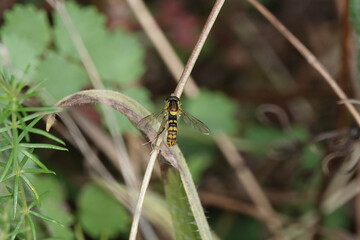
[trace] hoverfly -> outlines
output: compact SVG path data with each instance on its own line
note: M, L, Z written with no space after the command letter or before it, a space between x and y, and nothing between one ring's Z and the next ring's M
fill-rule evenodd
M167 130L167 145L170 147L175 145L178 131L177 124L178 119L181 115L185 122L201 132L206 135L210 134L209 128L202 122L193 116L187 113L180 107L181 103L178 97L174 96L169 96L165 101L166 105L162 110L149 115L140 120L137 125L140 129L144 128L148 124L153 121L157 119L162 118L162 123L160 128L155 139L157 139L166 128Z

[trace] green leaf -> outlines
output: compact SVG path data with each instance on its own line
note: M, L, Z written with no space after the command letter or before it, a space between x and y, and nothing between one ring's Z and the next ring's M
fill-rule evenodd
M28 223L29 221L31 231L32 233L32 239L35 240L37 239L36 234L36 230L35 225L30 215L28 213L26 216Z
M37 217L43 220L51 223L56 224L62 227L63 227L65 226L55 220L40 213L35 212L33 211L28 212L32 215Z
M0 203L2 204L7 201L11 199L13 199L13 195L11 194L7 194L9 195L1 195L0 198Z
M0 147L0 152L2 152L10 149L13 147L11 145L7 145L7 146Z
M230 134L235 132L238 126L238 123L235 119L235 114L238 107L236 103L228 98L222 93L218 92L213 92L202 90L197 98L193 99L188 99L184 100L182 107L185 111L193 115L200 120L206 124L209 128L211 132L223 131Z
M14 151L11 151L11 152L9 156L5 167L0 177L0 184L3 181L7 173L10 168L11 165L14 160Z
M14 186L13 199L13 208L14 218L16 215L18 202L18 198L19 182L19 176L17 176L19 175L15 176Z
M64 151L69 151L66 148L57 146L56 145L48 144L32 143L21 143L20 146L26 148L33 148L50 149Z
M105 26L106 22L104 15L100 15L94 7L84 7L80 8L75 2L71 1L67 1L65 6L70 17L77 31L81 37L87 49L91 48L94 46L101 44L101 39L103 39L106 34ZM59 14L55 14L54 19L54 32L55 42L56 46L61 53L72 58L79 59L78 54L70 37L67 30L64 25L62 20Z
M49 224L45 222L47 229L52 237L57 237L69 240L74 239L74 235L71 230L69 226L73 224L74 220L73 216L69 213L69 209L65 201L66 197L66 193L63 187L58 179L53 176L47 175L45 176L32 176L34 186L38 189L38 192L42 195L41 200L42 205L41 209L39 209L42 215L59 223L64 226L62 226L55 224Z
M23 124L19 124L19 129L20 127L23 131L21 133L18 138L18 143L20 143L25 136L25 139L28 135L29 137L28 131L33 128L34 125L39 121L40 121L41 117L37 117L37 118L32 120L32 122L27 125L24 126Z
M22 172L25 173L29 173L38 174L42 173L53 174L55 175L56 173L54 171L46 170L37 168L35 169L23 169Z
M108 81L129 82L138 79L144 72L143 60L144 52L140 44L135 37L117 30L117 31L107 34L100 44L89 49L90 54L92 57L98 70L104 81Z
M24 149L21 148L20 150L23 154L29 158L36 164L41 168L45 170L51 171L36 157L36 156L29 152Z
M37 58L36 58L39 53L35 47L34 49L28 39L20 38L20 37L16 35L3 35L2 40L5 46L6 46L9 53L9 60L11 65L17 69L23 71L25 71L27 67L34 67L36 66L38 62ZM6 64L2 59L2 64L4 65Z
M45 59L39 63L38 70L34 78L38 80L44 80L42 86L56 99L60 99L67 95L78 91L86 85L87 81L87 76L83 68L76 64L66 60L65 58L53 52L52 51Z
M63 145L65 145L65 142L51 134L43 130L34 128L31 128L30 130L29 128L29 132L40 135L46 137Z
M128 232L130 219L128 214L124 208L112 197L110 196L98 187L92 184L87 184L82 190L78 198L79 216L80 223L82 226L85 232L94 238L98 238L103 234L107 234L111 238L123 233L123 234Z
M13 172L9 174L1 181L5 182L10 179L14 177L15 177L16 173L14 172Z
M4 127L0 128L0 133L3 132L9 131L11 128L11 126L6 126L8 127Z
M4 16L4 25L1 29L1 34L2 38L10 36L16 36L20 39L22 39L27 42L34 51L38 54L42 53L49 43L50 41L50 33L49 26L46 14L44 11L37 10L33 5L21 5L19 4L14 6L11 10L6 12Z
M24 220L24 215L21 215L15 228L11 235L11 240L15 239L17 235L18 234L19 234L21 230L20 226L21 227Z
M170 209L169 209L172 219L175 231L176 239L178 240L195 239L201 239L196 225L195 222L189 203L186 193L183 187L180 175L176 170L172 168L168 168L167 175L166 173L167 178L165 184L165 192L167 201Z
M9 132L2 132L0 133L3 138L4 138L5 142L12 143L13 143L12 137L7 133Z
M143 48L135 37L128 33L124 33L119 30L112 32L106 31L105 16L101 15L92 7L80 7L73 2L67 2L66 5L68 12L83 42L94 62L96 67L104 81L110 81L127 82L138 79L144 72L143 62L144 52ZM59 16L55 15L55 42L62 54L69 56L75 59L79 59L77 51L74 47L73 43Z
M41 203L39 195L35 187L31 182L25 175L21 175L21 177L28 186L33 193L34 196L37 203L40 208L41 204Z
M54 111L52 110L46 112L42 111L44 112L37 112L32 114L26 115L28 116L23 117L22 121L24 121L24 122L32 120L32 119L40 117L39 120L46 115L54 113ZM27 110L27 111L29 110L25 109L23 110Z

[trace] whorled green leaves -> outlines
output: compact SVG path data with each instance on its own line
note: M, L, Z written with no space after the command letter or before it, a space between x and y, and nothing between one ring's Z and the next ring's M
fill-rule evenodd
M0 214L6 214L10 217L4 221L4 224L0 224L0 232L4 232L5 236L4 239L31 238L36 240L38 236L36 228L37 222L32 219L39 218L47 222L58 224L58 222L34 209L35 206L41 207L41 195L38 188L34 184L34 175L46 173L54 174L42 161L35 152L40 149L66 150L65 148L49 143L41 143L33 142L30 133L40 134L44 136L51 136L51 134L36 130L35 125L41 120L42 116L48 113L54 113L55 110L50 108L32 107L23 106L23 102L33 96L33 89L25 84L18 79L0 74L0 96L1 100L0 113L0 197L0 208L4 208L4 213ZM52 135L51 139L63 143ZM9 204L13 205L11 209L8 208ZM2 228L7 224L8 228Z

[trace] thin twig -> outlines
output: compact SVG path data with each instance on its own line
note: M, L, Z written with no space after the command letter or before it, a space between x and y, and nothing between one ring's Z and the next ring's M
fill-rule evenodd
M276 29L299 51L313 68L316 69L327 82L336 94L341 100L347 100L348 98L344 92L339 86L322 64L318 60L299 40L267 9L260 3L256 0L247 0L250 4L254 6ZM360 127L360 114L356 109L350 102L346 101L345 105L356 121Z
M339 15L341 24L342 25L341 30L341 65L339 77L339 85L346 93L351 95L357 97L359 96L358 91L358 86L350 86L354 83L351 79L350 74L350 65L351 47L350 42L352 34L350 21L349 10L350 12L349 5L349 0L343 0L341 8L339 5ZM347 126L348 119L345 113L347 110L342 106L338 106L337 109L338 114L337 115L337 128L341 129ZM342 12L340 9L343 9Z
M202 200L201 200L204 205L214 206L221 209L228 211L236 212L242 214L247 215L260 220L263 220L261 215L256 207L248 203L240 201L236 199L231 198L222 194L218 194L210 192L204 191L199 191L199 194Z
M177 81L179 80L184 68L184 65L181 61L165 36L151 14L142 0L127 0L128 3L135 15L139 22L142 26L144 30L168 68L170 72ZM188 83L185 88L185 93L189 96L193 96L197 95L199 90L194 81L190 76Z
M183 92L185 86L192 71L195 64L207 38L216 19L225 1L226 0L217 0L207 20L198 40L190 56L183 72L180 78L177 86L173 94L177 97L180 98Z
M150 180L154 165L159 153L161 144L163 140L164 132L157 140L156 145L152 153L145 172L140 191L136 206L134 213L129 239L130 240L136 240L137 233L138 231L138 227L141 215L143 204L145 197L146 191L149 185Z
M57 0L47 0L48 3L58 12L60 17L63 22L66 29L67 30L76 50L77 50L87 72L92 83L95 88L100 89L104 89L104 84L103 84L99 73L89 53L86 48L84 43L81 37L71 19L64 5L63 1Z

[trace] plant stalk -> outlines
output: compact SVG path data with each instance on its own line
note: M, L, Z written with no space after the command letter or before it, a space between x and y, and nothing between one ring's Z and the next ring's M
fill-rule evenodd
M175 96L179 98L180 98L182 94L186 84L192 71L200 53L216 19L225 1L226 0L217 0L206 22L198 40L190 56L183 72L180 78L176 88L173 94Z

